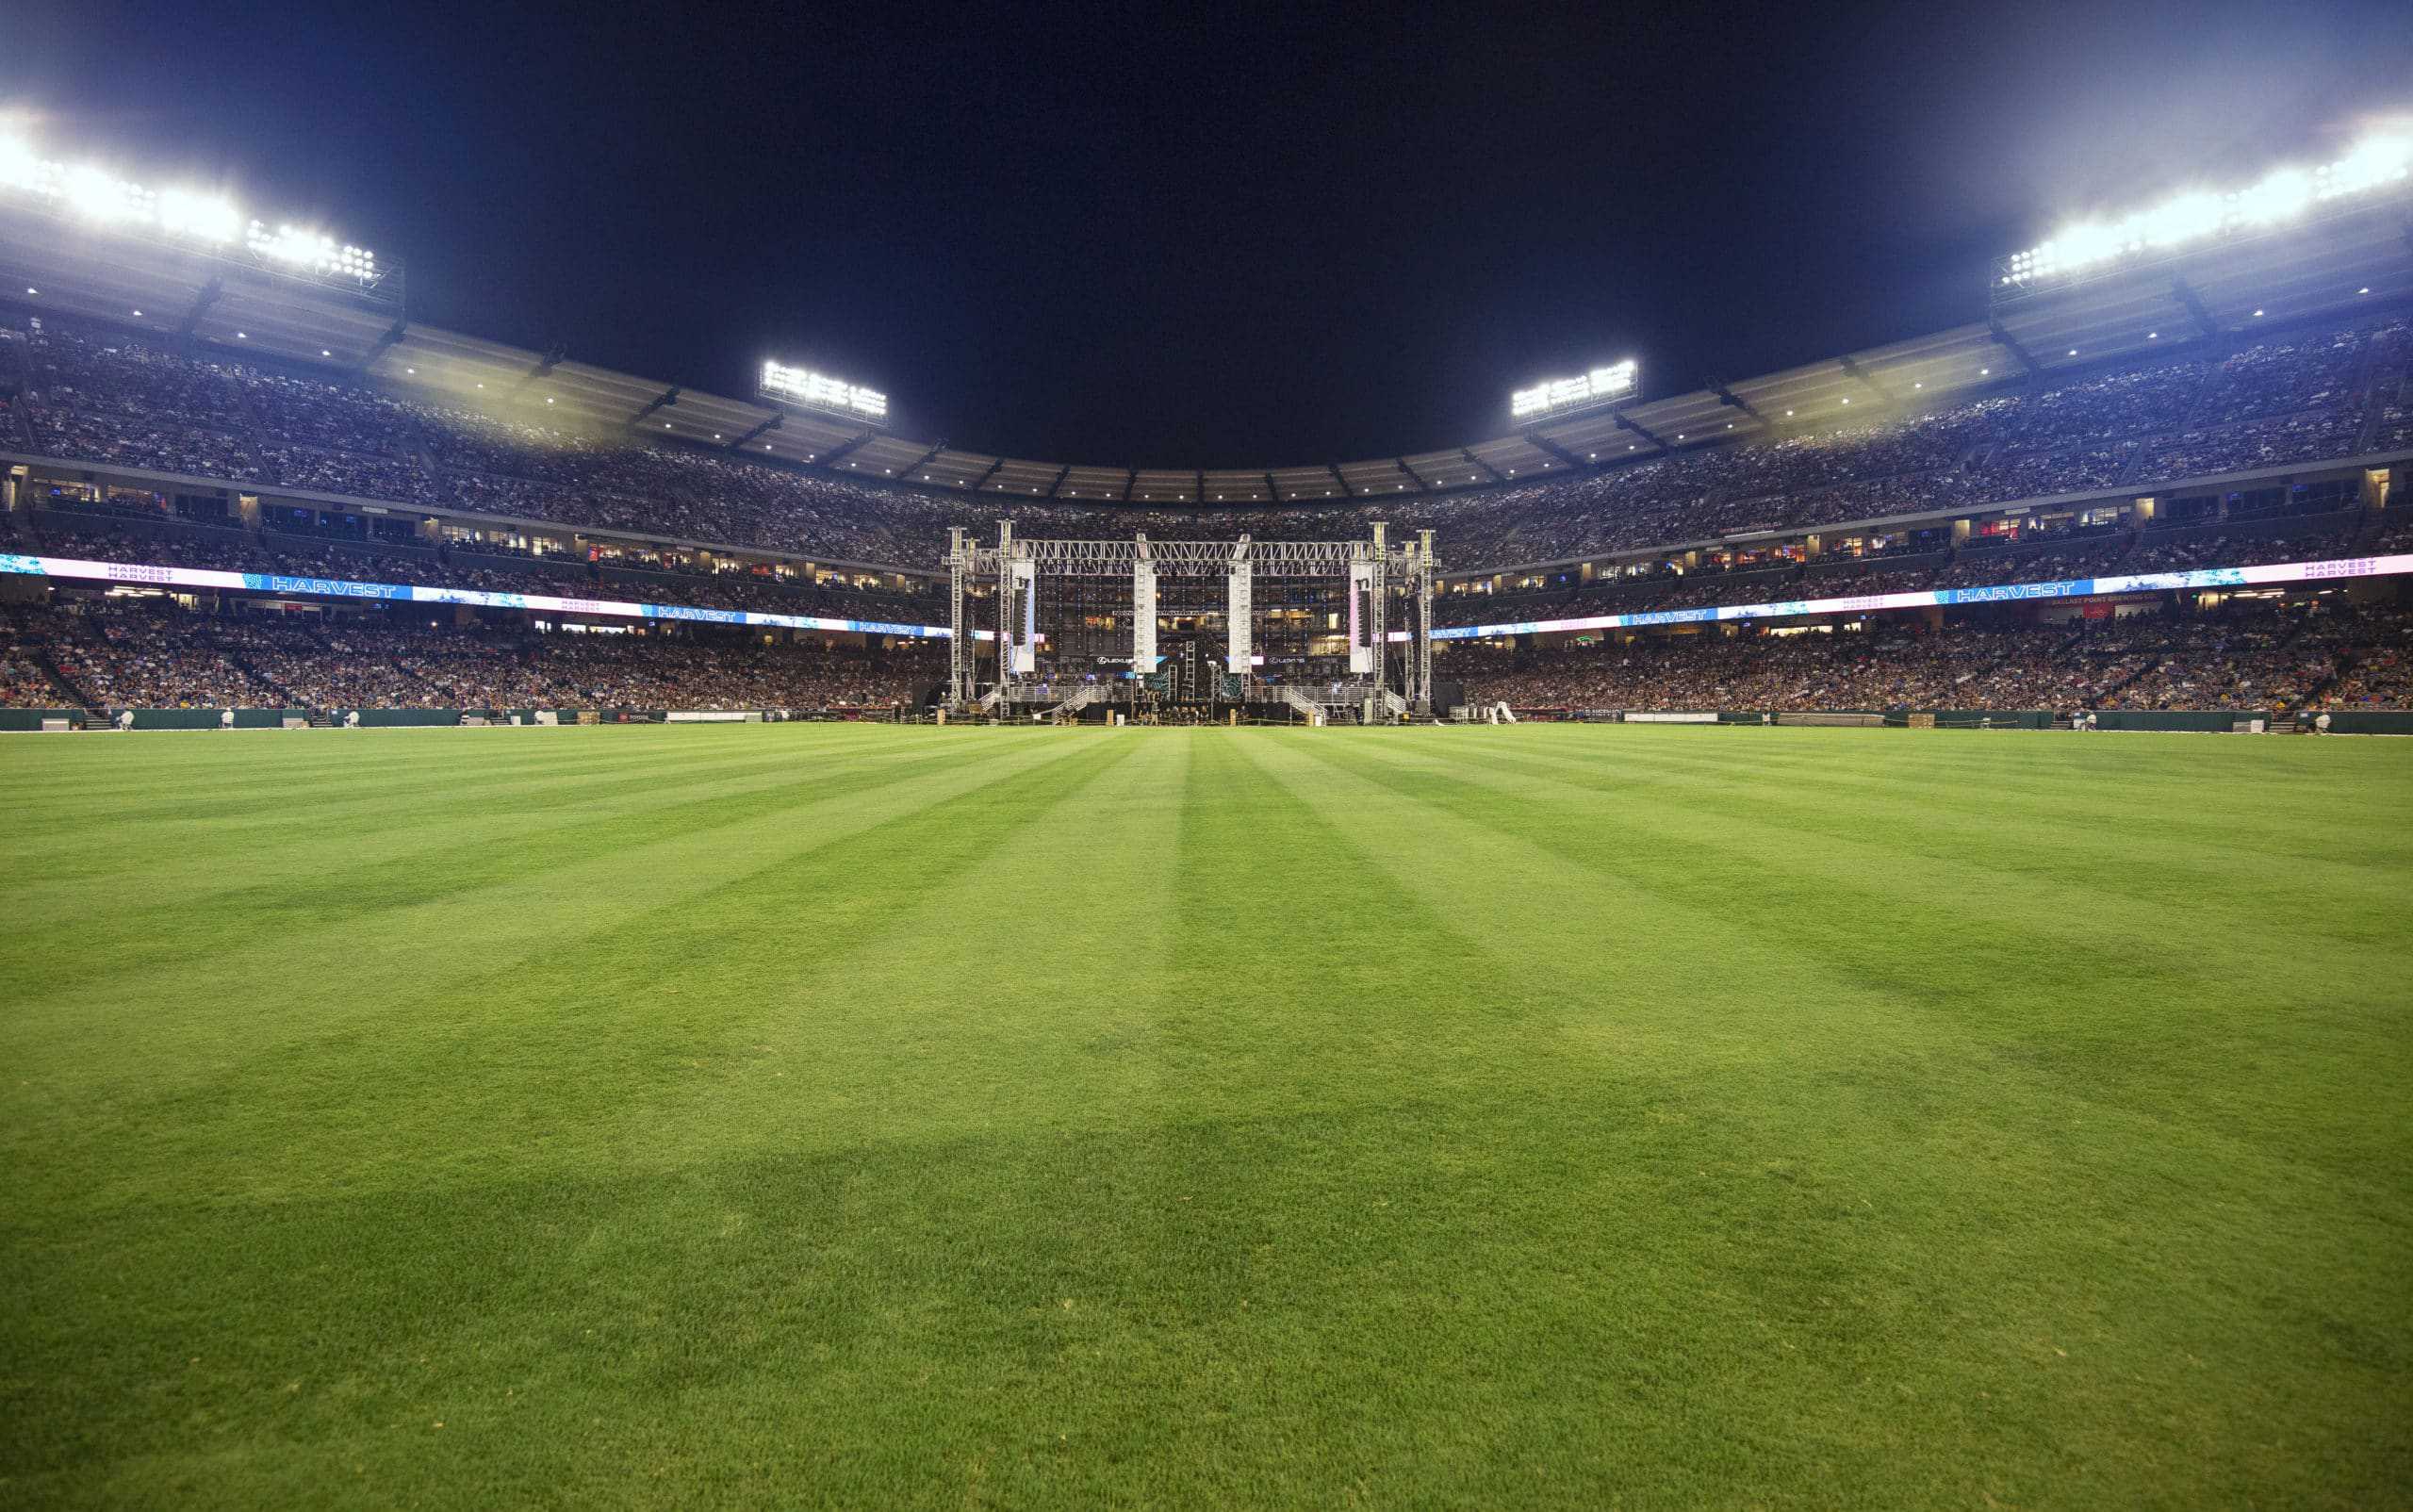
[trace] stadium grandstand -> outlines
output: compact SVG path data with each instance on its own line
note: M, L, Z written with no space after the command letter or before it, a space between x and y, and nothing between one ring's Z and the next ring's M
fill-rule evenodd
M63 196L0 195L0 430L11 585L9 706L81 718L109 708L765 707L897 715L939 698L949 531L1196 542L1431 531L1444 557L1432 590L1436 678L1456 702L1539 712L1718 706L1782 712L2105 709L2294 714L2403 710L2401 578L2367 567L2413 546L2413 267L2405 256L2401 165L2289 224L2076 268L2006 259L1979 320L1912 341L1668 397L1533 418L1512 434L1409 456L1244 470L1168 469L1021 460L906 439L856 408L716 395L410 321L394 260L304 266L279 246L235 255L151 221L97 238ZM1040 670L1061 682L1099 675L1096 649L1042 633ZM1337 647L1310 634L1257 675L1312 679ZM374 655L377 677L307 674L313 644ZM425 671L446 658L512 668L487 686ZM437 616L379 595L412 588L452 595ZM580 634L617 641L610 655L550 651Z

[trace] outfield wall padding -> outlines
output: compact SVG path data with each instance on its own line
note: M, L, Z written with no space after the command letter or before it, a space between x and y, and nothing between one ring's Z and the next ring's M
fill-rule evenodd
M1939 727L1977 726L1980 721L1990 721L1994 728L2046 729L2052 728L2054 715L2050 711L2031 710L1963 710L1937 709L1930 712Z
M2099 711L2098 725L2101 730L2230 732L2241 720L2271 717L2265 711ZM1884 712L1887 727L1906 728L1912 713L1932 713L1938 727L1969 727L1989 719L1994 728L2052 729L2057 715L2050 710L1938 710ZM2413 735L2413 711L2351 711L2332 713L2332 731L2343 734ZM463 711L456 709L363 709L358 711L362 727L439 727L459 725ZM220 710L212 709L137 709L134 714L136 730L205 730L218 728ZM81 719L82 709L0 708L0 731L39 731L44 719ZM280 729L287 718L307 717L304 709L237 708L234 724L238 729ZM1722 709L1715 714L1718 724L1756 725L1762 722L1762 711ZM497 723L506 723L513 715L533 727L536 710L524 708L490 712ZM658 711L627 711L629 722L661 723ZM553 711L563 726L576 726L583 711L567 708ZM621 711L599 711L599 723L616 723Z
M44 719L75 719L81 717L82 710L63 708L41 709L26 708L0 709L0 731L40 731Z
M2413 712L2387 711L2339 711L2332 713L2331 731L2336 733L2413 735Z
M485 717L496 725L508 725L515 715L523 725L533 725L534 709L524 707L500 710L424 709L360 709L361 726L412 727L458 725L465 713ZM552 710L563 725L576 725L581 711L574 709ZM648 715L648 722L658 722L658 716ZM603 722L612 722L608 715Z
M2109 710L2095 712L2097 729L2110 731L2231 732L2240 721L2270 717L2268 711L2146 711Z
M219 728L221 709L139 709L134 711L136 730L213 730ZM43 719L81 719L84 710L68 708L46 709L0 709L0 731L40 731ZM303 710L238 708L234 711L236 729L280 728L286 716L303 716Z

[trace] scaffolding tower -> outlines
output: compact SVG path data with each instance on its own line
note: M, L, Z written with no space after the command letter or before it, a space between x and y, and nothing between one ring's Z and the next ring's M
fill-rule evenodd
M1128 662L1134 680L1145 686L1163 663L1157 645L1160 583L1165 580L1222 580L1224 682L1244 700L1258 693L1266 702L1284 702L1253 675L1265 580L1324 580L1344 585L1351 689L1375 715L1386 719L1432 718L1431 613L1440 567L1429 529L1405 545L1391 545L1385 523L1373 523L1369 539L1307 541L1257 540L1167 541L1017 536L1010 521L1000 521L995 546L977 545L963 527L951 528L947 558L951 638L945 706L959 714L979 707L1060 706L1070 695L1064 680L1040 674L1041 607L1047 584L1080 579L1113 579L1128 584L1132 616ZM983 587L993 600L993 679L983 688L974 607Z

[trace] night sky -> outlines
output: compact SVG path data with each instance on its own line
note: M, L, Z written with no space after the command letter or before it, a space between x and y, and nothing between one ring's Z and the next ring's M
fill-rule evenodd
M0 4L0 104L52 156L103 158L143 183L222 182L249 211L312 219L407 266L412 318L664 380L745 395L763 355L804 361L890 392L898 433L986 452L1112 466L1266 467L1407 453L1503 434L1511 386L1633 353L1654 398L1978 318L1987 263L2086 211L2119 211L2196 180L2224 188L2282 161L2320 161L2373 121L2412 108L2413 4L2039 4L1388 10L1372 6L963 10L909 7L114 6Z

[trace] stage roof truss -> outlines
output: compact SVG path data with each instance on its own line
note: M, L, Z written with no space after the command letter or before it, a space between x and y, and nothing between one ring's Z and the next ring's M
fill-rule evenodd
M1149 561L1159 577L1223 577L1239 558L1234 542L1130 539L1091 540L1017 535L1010 546L1012 559L1029 561L1041 577L1127 576L1137 562ZM1245 559L1256 578L1345 576L1353 564L1376 560L1372 541L1280 541L1252 539L1245 541ZM998 547L972 547L972 570L993 575L1002 567ZM1411 547L1394 546L1382 551L1388 571L1405 572L1410 566Z

